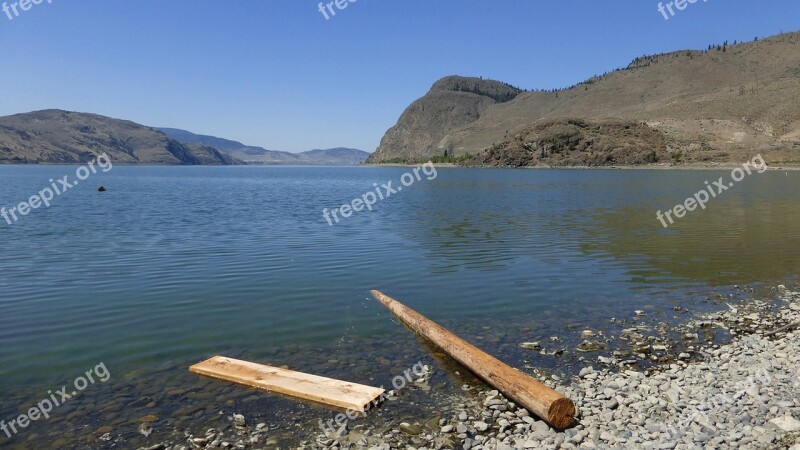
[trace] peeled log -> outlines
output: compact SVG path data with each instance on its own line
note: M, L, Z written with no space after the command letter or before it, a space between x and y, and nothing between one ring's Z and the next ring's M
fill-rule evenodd
M547 422L556 429L562 430L572 425L576 412L575 404L568 398L486 353L410 308L374 289L371 294L415 332L421 335L439 347L446 353L509 398Z

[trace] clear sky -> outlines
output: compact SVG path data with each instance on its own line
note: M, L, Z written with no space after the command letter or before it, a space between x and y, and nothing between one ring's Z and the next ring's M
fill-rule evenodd
M652 0L359 0L327 20L318 9L318 0L49 0L44 1L10 20L0 12L0 115L50 108L97 113L149 125L181 128L274 149L294 151L343 146L373 151L383 135L410 102L425 94L435 80L450 74L495 78L527 89L563 87L608 70L627 65L636 56L689 48L701 48L727 40L746 40L800 29L800 0L699 0L666 21Z

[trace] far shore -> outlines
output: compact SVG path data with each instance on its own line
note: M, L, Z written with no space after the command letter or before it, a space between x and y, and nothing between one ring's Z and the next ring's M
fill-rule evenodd
M511 167L501 166L462 166L452 163L432 163L436 168L481 169L518 169L541 170L697 170L701 171L716 170L730 170L741 167L741 163L695 164L683 164L679 165L665 164L642 165L630 166L626 165L604 166L550 166L546 165L536 166ZM407 168L417 166L428 162L413 163L386 163L370 164L366 163L353 165L329 165L265 164L197 165L163 164L146 163L140 164L126 162L113 164L130 167L360 167L364 168L387 167L396 167ZM79 166L86 163L41 162L29 163L16 163L0 162L0 167L5 166ZM767 170L776 171L800 171L800 162L796 163L770 165Z
M697 164L689 164L679 165L663 164L628 166L619 165L613 166L533 166L515 167L493 166L462 166L451 163L433 163L434 167L443 168L484 169L521 169L544 170L731 170L738 167L741 167L741 163ZM787 165L770 165L767 170L778 171L796 171L800 170L800 163L792 163ZM363 164L358 167L414 167L425 162L413 164L390 163L368 164Z

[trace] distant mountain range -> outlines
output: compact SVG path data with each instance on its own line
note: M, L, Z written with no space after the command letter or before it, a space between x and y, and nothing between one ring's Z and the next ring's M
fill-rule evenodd
M318 149L297 153L267 149L260 147L246 145L240 142L212 136L196 134L185 130L170 128L157 128L173 139L184 144L191 145L196 144L205 145L219 149L238 159L250 164L306 165L359 165L368 159L369 153L357 149L345 148Z
M789 33L747 43L724 43L701 50L685 50L636 58L627 67L587 80L567 89L524 91L502 82L452 75L437 81L426 95L412 103L401 115L396 125L387 131L377 151L370 156L368 163L439 161L455 162L473 166L535 166L673 164L740 163L760 152L770 164L800 164L800 43L800 33Z
M221 165L242 164L242 162L215 148L198 144L186 145L168 137L160 131L128 121L109 118L100 115L53 110L45 110L29 113L0 117L0 163L85 163L105 152L114 163L127 164L206 165Z
M235 141L209 136L204 136L177 129L158 129L141 125L130 121L116 119L94 114L71 112L52 109L0 117L0 163L11 164L70 163L85 163L105 152L116 164L206 165L267 164L322 165L353 165L363 163L370 154L359 150L339 148L295 153L267 150L260 147L247 146Z

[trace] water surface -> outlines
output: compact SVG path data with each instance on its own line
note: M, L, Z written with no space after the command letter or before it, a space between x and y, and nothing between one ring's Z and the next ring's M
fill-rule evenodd
M769 172L752 176L666 230L656 219L655 212L675 205L727 171L439 169L435 180L422 180L376 205L374 212L362 212L329 227L321 209L337 207L390 180L396 185L405 168L199 167L114 167L56 198L50 208L36 210L12 225L0 224L0 419L13 417L20 406L46 397L46 390L61 386L103 361L112 373L112 381L86 389L86 400L75 400L90 415L37 423L10 443L17 446L54 433L80 439L66 428L116 423L115 428L135 436L135 419L149 411L132 408L104 413L103 402L121 395L127 403L174 388L213 393L205 404L229 398L237 402L252 394L187 375L187 366L217 353L380 385L429 354L369 296L369 289L380 289L519 367L532 358L516 349L519 342L563 333L567 326L592 327L640 309L665 312L676 306L696 309L703 300L736 284L775 283L796 277L800 264L800 172ZM72 166L4 166L0 168L0 206L11 207L49 185L48 179L75 173ZM267 421L276 408L301 408L286 400L258 398L252 410ZM184 398L163 397L155 409L169 427L180 419L167 419ZM328 414L309 407L310 414Z

